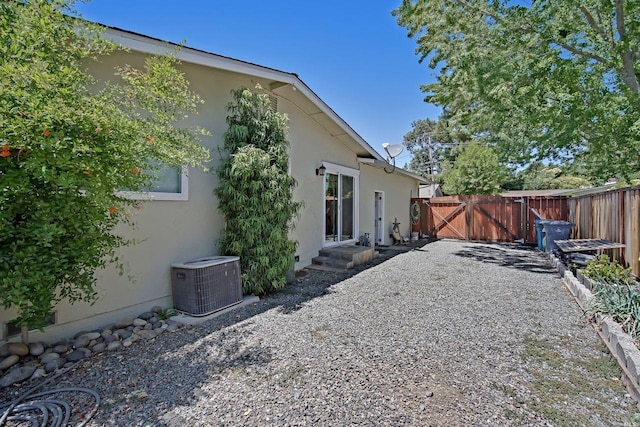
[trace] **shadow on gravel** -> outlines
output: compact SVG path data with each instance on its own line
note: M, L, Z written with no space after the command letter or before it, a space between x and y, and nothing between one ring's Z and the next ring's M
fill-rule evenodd
M283 290L266 296L256 303L227 313L198 325L182 328L175 332L162 334L153 341L137 343L126 350L99 354L84 360L66 375L47 385L46 389L64 386L82 386L96 390L103 400L95 420L96 425L148 425L173 427L189 424L189 420L181 419L179 407L193 404L215 392L206 386L213 384L219 376L228 375L241 381L246 371L270 364L273 356L266 337L256 340L252 317L274 309L285 315L292 313L304 307L306 303L331 293L334 285L404 252L388 251L374 261L345 272L324 272L313 270L303 270L292 284L287 285ZM32 386L34 382L26 382L17 387L11 387L0 391L0 402L9 402L22 391ZM432 241L422 240L411 244L410 250L416 250ZM286 382L292 373L282 372L273 381ZM165 393L158 390L172 389L172 399L166 399ZM146 397L137 397L142 390Z
M205 323L212 331L249 318L253 316L275 308L284 314L289 314L302 308L305 303L332 293L332 286L350 278L365 270L382 263L404 252L390 250L380 251L380 256L373 261L343 272L329 272L307 269L298 273L295 281L287 286L282 290L265 296L257 303L226 314ZM408 245L411 251L421 251L423 246L437 241L424 239Z
M501 244L495 243L490 246L481 244L468 245L464 245L462 250L455 252L455 255L465 258L474 259L481 262L485 262L520 270L524 270L535 273L554 273L555 271L547 261L546 258L539 256L535 248L519 245Z

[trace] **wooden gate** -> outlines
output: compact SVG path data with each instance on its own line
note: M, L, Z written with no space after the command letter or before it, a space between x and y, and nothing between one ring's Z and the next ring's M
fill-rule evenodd
M412 231L439 238L448 238L468 240L514 242L536 244L536 236L534 220L538 218L535 213L546 219L566 220L568 212L566 197L528 197L458 196L449 196L425 199L413 198L411 206L411 215Z

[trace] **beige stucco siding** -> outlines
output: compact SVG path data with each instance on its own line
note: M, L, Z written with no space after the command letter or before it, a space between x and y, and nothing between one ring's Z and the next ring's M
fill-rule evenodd
M294 198L305 203L296 222L296 227L291 237L299 243L297 253L299 260L295 267L299 269L311 263L311 259L317 255L322 246L324 239L322 226L325 220L323 205L324 183L323 177L316 175L315 170L321 166L322 162L327 162L340 165L354 169L358 168L357 156L342 143L307 115L300 111L293 102L280 98L277 103L280 111L287 114L290 120L289 125L290 154L291 174L298 180L298 185L294 191Z
M50 341L71 336L80 330L90 330L142 312L157 304L167 308L172 305L170 272L171 264L218 253L216 244L226 223L218 210L216 197L212 193L218 182L215 172L220 156L218 150L223 144L223 135L226 130L227 105L231 100L231 90L243 87L254 88L257 82L267 89L274 82L253 76L184 62L180 67L191 84L191 89L200 95L205 103L198 107L199 114L185 121L184 126L197 125L211 132L201 142L211 150L210 172L194 169L189 170L187 201L144 201L142 210L132 212L136 228L121 226L118 231L137 243L120 249L117 253L124 266L124 275L111 266L97 273L96 290L99 298L93 306L82 302L71 305L64 301L56 308L58 324L47 328L44 335L38 332L33 333L31 339ZM377 190L384 193L384 244L390 244L389 233L394 216L398 218L403 236L409 233L409 198L418 193L417 182L409 177L387 174L381 169L359 163L357 149L362 154L362 146L334 122L328 123L326 115L320 114L311 101L290 85L275 84L279 110L289 116L290 169L298 184L294 191L294 199L305 202L291 237L298 242L296 270L310 264L324 244L324 179L314 172L324 163L357 170L359 196L356 239L364 233L374 234L374 195ZM99 80L114 79L114 67L128 63L136 67L143 67L144 55L135 52L113 54L91 70ZM0 323L16 318L13 311L0 311Z
M360 179L360 233L369 233L372 242L374 238L375 222L375 192L382 192L384 197L383 244L392 244L393 240L389 237L394 217L400 224L400 231L403 236L410 236L410 223L409 210L411 197L417 197L418 191L418 183L415 179L395 173L387 174L383 169L362 163Z
M51 340L78 330L94 328L114 321L126 315L138 314L154 305L171 306L170 265L174 263L217 253L217 241L224 226L224 219L218 212L216 199L212 193L218 181L214 173L207 173L198 169L190 169L189 174L189 193L187 201L149 201L144 203L142 211L134 212L135 229L121 227L119 231L138 243L119 250L119 257L124 266L124 275L120 276L117 270L111 267L97 273L98 280L96 287L100 299L93 305L80 302L73 305L63 302L56 308L58 325L46 329L46 339ZM212 157L211 168L213 172L219 161L217 147L223 144L223 134L226 129L226 106L231 99L230 90L241 86L251 87L255 84L249 77L190 64L182 64L181 68L191 83L191 88L201 96L205 103L198 108L199 114L190 118L186 125L196 124L208 130L211 135L204 138L202 144L210 148ZM115 54L105 59L100 67L92 72L100 79L112 78L115 65L128 63L138 67L143 63L143 55L135 53ZM0 320L4 322L15 318L14 312L0 313ZM39 339L40 333L34 333L32 339Z

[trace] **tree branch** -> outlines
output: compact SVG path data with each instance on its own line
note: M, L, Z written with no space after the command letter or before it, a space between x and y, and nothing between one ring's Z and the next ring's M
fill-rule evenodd
M600 56L596 54L587 52L576 48L564 42L557 41L553 43L555 43L573 54L584 57L588 59L591 59L606 65L611 65L607 60Z
M626 39L626 32L624 14L623 0L615 0L616 18L616 27L621 41L625 47L625 50L622 54L623 68L621 72L621 75L626 85L635 93L640 93L640 84L635 72L634 65L635 53L631 50L628 42Z
M623 0L615 0L616 18L616 28L622 41L626 36L626 31L624 23L624 19Z
M475 6L469 3L468 1L464 0L458 0L463 6L469 9L474 8L480 13L488 17L490 17L498 21L500 20L500 17L494 13L488 11Z
M579 8L585 17L588 23L600 36L605 42L610 43L612 48L615 48L615 42L613 38L609 38L602 28L595 20L588 10L584 6L580 6Z

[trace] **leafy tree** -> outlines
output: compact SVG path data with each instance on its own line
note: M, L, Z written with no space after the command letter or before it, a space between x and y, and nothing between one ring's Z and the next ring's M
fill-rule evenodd
M227 106L229 113L227 120L229 127L224 136L224 149L231 155L218 167L219 185L214 192L219 199L218 207L226 218L227 222L220 244L222 254L240 256L243 292L261 294L284 287L286 275L292 265L296 242L289 240L289 232L293 227L293 220L301 206L301 202L294 202L292 192L297 181L288 173L288 142L285 137L288 117L273 110L267 95L255 93L248 89L232 90L233 101Z
M500 193L501 187L507 176L506 170L499 162L498 156L491 147L484 146L477 142L470 142L465 144L460 154L455 161L452 168L445 173L443 191L448 194L463 195L494 195Z
M439 72L437 82L423 86L429 101L442 106L451 114L451 122L468 130L474 135L488 135L496 143L501 159L521 165L540 159L575 160L588 165L591 176L603 179L620 174L626 177L640 168L640 3L635 1L532 1L528 7L520 3L481 0L404 0L394 13L400 25L408 28L409 36L417 38L419 57Z
M589 180L583 177L569 174L562 168L553 165L545 166L540 163L534 163L526 170L519 174L523 183L522 189L527 190L560 189L570 189L581 188L590 185Z
M422 119L412 123L412 130L404 135L403 143L412 156L408 169L429 179L433 182L439 182L438 174L442 173L443 169L448 162L452 162L457 154L457 145L470 139L470 136L464 132L450 128L445 120L441 119L437 121L429 119Z
M126 66L116 69L119 82L96 82L85 68L101 56L111 54L116 46L102 38L100 29L73 17L72 3L62 0L34 0L27 2L0 2L0 299L5 310L14 307L18 312L17 324L31 327L42 327L54 305L63 299L92 301L95 297L95 271L116 260L115 249L130 242L113 230L118 223L131 221L130 217L141 202L122 197L118 190L137 190L152 185L155 164L182 165L200 165L209 158L207 150L197 144L200 129L177 128L174 123L195 109L200 99L188 90L188 81L175 69L176 60L171 57L149 57L143 71Z

